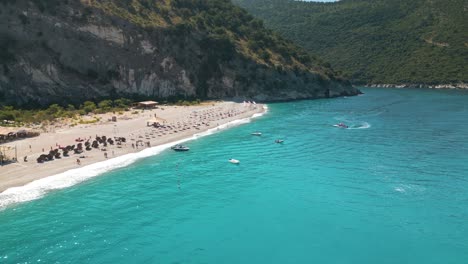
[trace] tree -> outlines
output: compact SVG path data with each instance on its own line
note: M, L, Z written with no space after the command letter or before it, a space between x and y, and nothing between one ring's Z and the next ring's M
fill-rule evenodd
M56 118L60 116L63 112L64 111L63 107L62 107L57 104L51 104L46 111L46 115L47 114L51 116Z
M105 111L105 112L110 110L113 106L113 102L110 100L104 100L98 103L98 107L102 110Z
M118 108L125 108L129 107L132 103L133 102L129 99L123 98L118 99L114 100L114 106Z
M85 112L87 114L96 110L96 108L97 108L95 103L91 101L87 101L83 104L82 108Z

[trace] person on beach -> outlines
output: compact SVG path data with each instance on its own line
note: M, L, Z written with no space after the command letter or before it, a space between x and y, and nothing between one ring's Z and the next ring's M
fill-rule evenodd
M104 152L104 156L107 160L108 156L107 152Z
M77 164L77 165L81 165L81 163L80 159L78 159L76 160Z

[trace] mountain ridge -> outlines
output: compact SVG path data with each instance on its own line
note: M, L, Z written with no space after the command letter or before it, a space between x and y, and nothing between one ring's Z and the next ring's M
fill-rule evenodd
M309 55L300 48L263 27L263 23L226 0L164 0L160 1L140 0L92 0L70 1L49 0L25 1L0 0L0 22L0 101L5 104L28 105L45 105L58 102L65 103L102 98L116 98L121 96L147 98L199 98L203 99L250 98L259 101L274 101L354 95L360 92L318 58Z
M445 1L439 0L392 1L346 0L330 3L321 3L286 0L235 0L233 1L264 21L269 28L273 29L304 47L309 51L320 56L355 84L380 84L437 86L442 85L463 87L468 81L468 25L465 21L468 4L462 0Z

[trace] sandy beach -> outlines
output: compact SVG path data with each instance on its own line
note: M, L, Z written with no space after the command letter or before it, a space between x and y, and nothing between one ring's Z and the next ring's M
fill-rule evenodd
M161 106L156 109L144 110L131 110L120 115L108 114L96 115L92 118L99 117L101 121L91 124L82 124L75 126L64 124L51 128L49 132L43 133L37 137L24 139L4 144L10 146L16 146L17 150L18 162L0 167L0 193L12 187L22 186L33 181L73 169L127 154L141 151L146 148L177 141L230 122L236 120L250 117L256 113L260 113L264 111L263 105L257 104L248 104L229 102L206 102L195 106ZM71 151L69 156L38 164L36 160L41 154L48 154L51 149L55 149L69 145L75 145L79 143L78 139L92 142L97 136L104 136L108 138L125 137L127 141L121 145L113 144L101 145L97 148L93 148L80 154L75 154ZM148 126L148 121L159 121L161 127ZM117 116L117 121L111 121L112 116ZM24 161L25 155L29 161ZM81 164L76 163L78 158Z

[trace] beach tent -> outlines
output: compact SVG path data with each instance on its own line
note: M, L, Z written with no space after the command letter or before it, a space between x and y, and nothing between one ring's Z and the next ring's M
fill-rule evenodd
M17 136L20 137L27 137L28 133L29 132L23 129L22 130L18 130L16 133Z

